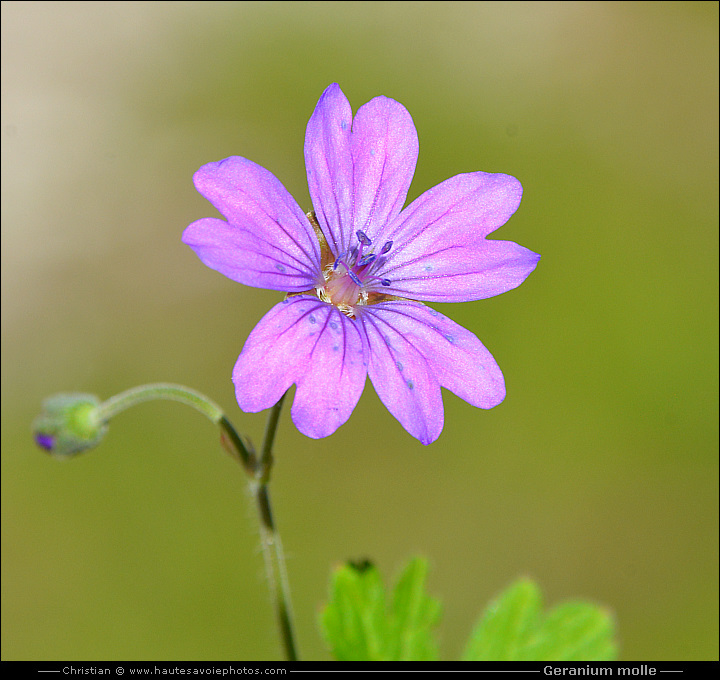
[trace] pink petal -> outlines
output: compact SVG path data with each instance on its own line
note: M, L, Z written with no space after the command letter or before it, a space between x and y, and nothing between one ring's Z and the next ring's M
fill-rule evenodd
M383 403L408 432L426 445L436 440L442 431L444 416L442 399L438 380L421 351L394 325L392 315L383 312L383 304L363 307L360 318L365 328L370 349L370 363L368 373L378 395Z
M352 182L353 170L350 143L352 120L352 110L348 101L337 84L332 84L323 93L307 125L304 150L309 190L316 216L331 249L336 256L347 250L347 240L352 233L353 221L353 186Z
M378 304L370 308L372 315L394 329L397 334L414 347L425 360L441 386L451 391L474 406L487 409L497 406L505 397L504 377L493 357L474 334L438 312L420 303L407 301L395 301Z
M183 242L190 245L203 263L235 281L251 286L289 292L301 292L313 288L318 278L317 270L303 258L294 256L270 241L264 240L251 232L216 218L204 218L189 225L183 234Z
M496 173L473 172L454 176L428 190L409 205L389 229L388 237L396 241L399 250L412 246L416 252L422 244L430 243L438 237L457 243L472 242L484 237L507 222L519 206L522 195L522 186L516 178L508 175Z
M518 286L536 266L539 256L531 251L511 242L486 240L485 236L504 224L519 206L523 188L515 178L507 175L477 172L454 176L426 192L405 209L387 231L387 237L394 242L381 275L392 283L385 292L420 300L446 302L476 300L496 295Z
M433 302L459 302L482 299L498 295L519 286L536 267L541 256L511 241L479 239L477 243L464 246L437 242L436 246L429 246L427 252L413 260L408 260L399 264L394 260L386 266L381 274L392 283L382 291L407 298Z
M363 391L367 370L367 346L359 325L332 306L309 296L296 296L274 306L263 318L251 333L235 365L233 376L238 404L245 412L256 412L273 406L294 382L297 386L292 411L293 421L300 432L312 438L329 436L349 418Z
M356 231L363 230L371 240L380 239L386 224L394 220L402 208L414 173L418 152L417 133L409 113L400 103L385 97L377 97L361 107L353 122L350 104L338 86L333 83L323 94L308 124L305 145L305 155L310 193L319 223L334 254L338 256L357 243Z
M354 119L351 138L354 174L353 178L354 200L354 220L353 237L356 230L362 230L380 248L385 241L384 234L386 226L398 216L404 205L415 170L418 154L418 137L412 118L404 106L392 99L381 96L373 99L359 109Z
M241 157L231 157L222 161L208 164L199 169L194 176L195 187L227 218L227 222L214 218L201 219L188 226L183 234L183 242L190 245L204 263L232 279L251 286L294 292L311 289L321 277L319 244L313 229L304 213L276 177L259 165Z

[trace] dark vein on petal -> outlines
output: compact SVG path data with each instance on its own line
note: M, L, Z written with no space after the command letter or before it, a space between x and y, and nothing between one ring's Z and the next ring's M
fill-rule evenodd
M440 221L445 218L451 213L462 203L467 200L469 195L475 192L478 188L472 188L465 194L451 205L442 213L427 223L416 228L413 233L409 235L406 234L399 237L400 243L395 252L395 257L421 234L434 226ZM399 224L393 231L391 235L395 240L402 233L403 229L415 216L419 212L426 206L420 205ZM425 202L430 203L434 198L434 196Z
M329 325L329 322L332 310L328 308L328 313L326 313L324 322L321 331L320 328L317 337L310 352L311 359L322 337ZM310 364L307 365L305 373L310 369Z
M419 377L425 378L429 375L439 385L437 377L431 369L422 353L410 343L390 324L379 316L375 316L370 311L368 320L383 343L392 362L396 377L403 383L407 384L404 376L397 366L396 356L378 328L376 321L382 322L398 335L401 339L416 355L413 359L424 364L426 376L422 376L418 373ZM425 411L425 404L419 395L420 389L413 389L410 395L405 395L404 403L401 403L400 411L407 409L405 415L419 422L424 436L429 437L429 415Z
M278 219L265 209L258 202L253 201L260 210L281 232L285 234L288 238L307 259L308 262L319 267L319 253L317 253L311 248L312 252L308 252L303 244L299 242L295 235L286 229ZM303 215L304 222L308 224L307 228L304 223L300 225L302 233L312 239L316 239L315 234L310 234L309 225L307 218ZM281 248L282 250L295 259L300 260L288 251ZM267 241L259 235L249 232L263 240Z
M247 214L252 217L253 207L283 232L288 238L307 259L314 266L316 257L319 261L319 256L312 247L309 253L304 244L280 222L277 216L273 214L254 196L241 188L237 191L242 200L239 205L228 204L228 206ZM286 190L280 191L274 186L270 192L263 191L262 198L271 205L274 199L282 202L292 220L297 220L298 216L294 214L293 206L287 204L285 199L289 199L299 208L291 195ZM311 245L316 237L306 225L307 221L303 214L303 220L299 221L300 233L306 237ZM237 227L258 237L255 233L239 225ZM273 178L274 182L280 183L272 174L266 171L268 176ZM263 175L253 176L253 179L258 179ZM232 224L229 219L227 223Z
M427 252L420 255L411 260L409 260L393 265L389 268L383 269L383 274L387 274L392 275L392 273L402 269L403 268L431 258L436 255L455 249L462 249L467 246L453 244L442 248L441 248L432 252ZM435 278L431 276L419 277L417 278ZM399 280L405 280L407 279L401 278Z
M425 320L419 315L415 315L404 308L409 308L414 310L419 308L427 311L429 308L421 302L391 302L392 308L387 304L382 306L378 305L380 308L371 311L381 318L380 313L384 312L401 316L423 325L428 328L445 337L445 333L441 327ZM437 311L437 313L439 321L445 321L450 322L450 329L454 331L454 322ZM398 333L400 330L395 329Z
M427 276L416 276L400 278L393 280L393 284L401 282L425 281L469 277L483 277L497 270L505 268L509 263L503 262L491 267L487 267L481 270L477 270L462 272L455 272L436 274L429 273Z
M273 251L277 251L287 258L280 263L282 264L286 263L288 259L297 263L303 268L309 271L313 274L319 274L320 270L319 257L316 263L312 257L306 260L270 241L264 235L253 233L246 229L240 228L246 233L250 235L251 239L259 241L265 244ZM265 254L256 250L251 251L248 247L249 252L255 252L259 254ZM270 257L268 252L268 257Z
M331 199L335 206L336 223L335 227L340 231L340 237L343 233L343 217L336 189L335 174L330 165L330 158L334 158L342 163L340 148L341 144L334 144L334 140L330 132L330 136L323 134L323 138L322 161L326 170L328 182L330 186ZM339 252L342 252L345 246L343 240L338 241L336 230L333 227L332 222L326 220L326 224L331 233L336 247L340 247ZM330 123L323 115L323 133L329 133Z
M297 317L291 324L277 334L278 338L282 336L308 316L312 314L313 310L319 307L323 303L308 296L303 296L301 295L294 298L291 302L287 303L289 309L291 305L300 304L303 302L307 302L312 303L317 302L317 305L313 304L307 310L303 311L301 316ZM278 314L278 316L282 315L282 307Z
M397 363L392 349L378 327L377 320L382 320L366 310L366 314L363 314L363 320L367 320L374 330L377 336L385 347L388 354L392 360L393 367L396 373L399 374L402 380L402 375L397 366ZM391 325L390 327L393 331L397 332ZM370 337L368 333L368 340L370 344Z
M387 163L387 146L388 126L388 122L385 120L385 135L383 139L384 143L383 147L383 158L382 167L380 173L380 178L375 189L372 203L366 219L363 225L363 231L367 232L371 220L374 215L379 198L380 190L382 186L385 174L385 170ZM373 238L376 238L376 234L373 234Z

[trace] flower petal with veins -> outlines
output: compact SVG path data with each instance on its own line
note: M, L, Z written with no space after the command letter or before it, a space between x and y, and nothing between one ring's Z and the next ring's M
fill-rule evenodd
M314 297L294 296L274 306L252 331L235 365L233 376L239 407L246 412L256 412L272 407L292 384L297 385L292 411L293 420L300 431L310 437L318 438L330 435L349 418L363 390L367 373L368 355L365 337L355 321Z
M418 138L411 116L400 102L378 96L360 108L354 118L349 102L336 83L324 91L307 125L304 149L309 189L314 211L306 216L281 183L268 171L244 158L233 157L203 166L193 177L197 188L226 219L202 218L186 228L182 238L209 267L242 284L287 292L291 296L273 307L252 331L236 363L233 376L238 404L244 411L255 412L272 407L292 384L297 386L291 415L298 430L312 438L329 436L350 417L369 376L382 402L410 434L426 445L438 439L444 422L441 386L473 405L489 410L505 398L504 377L492 356L474 334L422 303L472 301L494 296L519 286L535 268L541 256L515 243L485 238L513 215L520 203L523 187L510 175L476 172L457 175L429 190L403 209L418 157Z

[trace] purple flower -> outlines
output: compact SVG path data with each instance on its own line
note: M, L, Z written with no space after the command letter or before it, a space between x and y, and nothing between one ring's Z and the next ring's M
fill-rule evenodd
M380 95L360 108L353 120L350 104L336 83L324 91L308 124L305 142L307 176L314 212L306 215L275 176L246 158L234 157L202 166L194 176L195 186L227 219L204 218L188 226L182 237L206 265L245 285L287 292L287 297L268 312L251 333L235 365L233 377L238 405L248 413L271 408L292 384L297 384L291 416L299 431L312 438L326 437L347 421L361 395L368 375L383 403L409 433L427 445L438 438L444 423L441 385L476 407L493 408L505 398L504 377L492 356L475 335L422 302L457 302L484 299L517 287L537 265L539 255L513 242L485 239L487 235L504 224L519 206L523 187L512 176L479 172L456 175L426 192L403 210L418 155L417 133L409 113L400 103Z

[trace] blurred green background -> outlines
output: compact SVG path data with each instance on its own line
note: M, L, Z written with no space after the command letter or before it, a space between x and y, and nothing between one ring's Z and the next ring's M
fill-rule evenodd
M520 288L493 300L437 307L481 337L507 376L508 398L495 410L479 411L447 392L444 434L427 449L410 437L382 406L369 383L350 421L328 440L311 441L294 430L286 410L279 430L272 493L286 547L303 658L329 658L315 627L332 565L349 558L372 558L389 579L411 554L425 554L432 563L429 591L445 603L440 645L445 659L456 659L481 608L519 575L539 581L550 605L575 596L606 604L616 612L623 659L718 659L717 308L718 3L712 2L249 2L2 2L2 657L6 659L277 659L280 653L242 472L219 447L213 426L184 406L156 402L119 415L100 449L63 464L45 456L32 443L29 426L45 395L82 390L106 398L130 386L159 380L189 384L219 401L238 428L259 441L265 417L241 414L234 400L230 371L247 335L280 294L240 286L205 267L179 239L187 223L217 213L192 187L192 174L203 163L242 154L272 171L304 207L310 208L302 151L306 123L324 87L338 81L355 109L379 93L400 100L412 114L420 137L420 157L409 199L456 173L478 170L513 174L525 185L520 211L496 235L543 254L539 267Z

